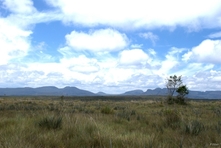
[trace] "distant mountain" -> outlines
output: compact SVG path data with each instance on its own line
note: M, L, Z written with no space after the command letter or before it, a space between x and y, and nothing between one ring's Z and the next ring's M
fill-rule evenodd
M162 88L158 88L151 90L152 89L148 89L145 93L144 91L144 95L167 95L167 89L166 88L160 89Z
M198 91L189 91L189 93L187 97L193 99L221 99L221 91L204 91L206 92ZM158 95L163 96L167 95L167 90L166 88L160 89L162 88L158 88L154 89L149 89L145 92L144 92L141 90L134 90L123 93L122 95L136 95L134 96L139 95Z
M5 96L3 95L10 96L63 96L61 95L68 96L110 96L114 94L107 94L103 92L93 93L89 91L80 89L76 87L71 87L59 88L52 86L46 86L44 87L32 88L28 87L20 88L0 88L0 96ZM129 96L136 96L155 95L160 95L164 96L167 95L167 90L166 88L160 89L162 88L158 88L154 89L149 89L144 92L145 91L139 90L134 90L128 91L122 94L118 94L120 95ZM198 91L190 91L187 97L193 99L221 99L221 91L204 91L206 92Z
M144 94L143 90L130 90L132 91L128 91L122 94L123 95L144 95Z
M95 94L89 91L85 90L79 89L76 87L66 87L62 89L63 95L68 96L95 96Z
M188 96L189 98L204 99L221 99L221 91L204 91L206 92L198 91L190 91Z
M105 96L109 95L103 92L99 92L97 93L96 94L96 95L101 96Z
M128 91L122 94L123 95L135 95L133 96L140 95L166 95L167 93L167 89L155 88L157 89L150 90L152 89L148 89L145 93L143 90L134 90Z
M67 87L60 89L56 87L52 86L44 86L46 87L31 88L27 87L21 88L0 88L0 96L5 96L3 95L10 96L63 96L61 95L68 96L95 96L95 94L89 91L76 88L77 87Z

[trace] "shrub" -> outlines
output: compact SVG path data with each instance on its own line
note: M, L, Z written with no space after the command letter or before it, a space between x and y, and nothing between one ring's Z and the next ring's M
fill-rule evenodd
M39 127L49 129L61 129L62 125L62 117L46 117L42 119L38 122Z

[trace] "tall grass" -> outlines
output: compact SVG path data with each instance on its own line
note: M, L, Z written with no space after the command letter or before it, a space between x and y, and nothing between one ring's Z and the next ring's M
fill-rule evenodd
M209 147L211 143L215 143L220 144L221 134L221 121L217 114L213 111L221 106L221 101L211 102L204 102L190 101L187 106L176 105L168 105L161 102L140 100L134 101L98 101L65 100L65 97L61 100L52 99L12 98L1 99L0 106L0 147L34 148L39 147L57 148L64 147L70 148L77 147L109 147L113 148L118 147L163 147L167 148L180 147ZM200 111L200 116L195 114Z

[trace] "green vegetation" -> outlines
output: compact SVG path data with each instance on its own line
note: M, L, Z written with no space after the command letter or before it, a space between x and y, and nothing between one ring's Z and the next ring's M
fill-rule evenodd
M221 144L221 122L220 115L221 101L188 101L186 105L180 105L176 104L170 105L163 100L165 98L136 100L129 97L132 101L126 100L124 95L124 100L116 101L106 100L92 100L85 98L83 100L63 97L61 98L33 97L6 97L0 98L0 147L34 148L38 147L45 148L58 148L63 147L67 148L80 147L117 147L121 148L128 147L162 147L166 148L189 147L211 147L210 143L217 144Z

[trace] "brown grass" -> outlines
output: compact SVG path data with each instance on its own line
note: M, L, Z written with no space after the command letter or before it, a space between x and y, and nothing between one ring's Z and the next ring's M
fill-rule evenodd
M118 147L130 147L134 148L141 147L162 147L166 148L189 147L213 147L213 144L218 144L218 147L221 147L221 101L189 101L187 105L168 105L162 101L148 100L122 101L104 101L100 100L86 101L66 99L62 100L54 98L50 99L42 97L31 98L25 97L8 97L0 99L0 147L34 148L39 147L43 148L78 147L109 147L113 148ZM50 128L51 124L48 120L57 121L58 118L62 120L58 128ZM45 121L47 125L45 129L44 125ZM40 122L44 126L39 126Z

